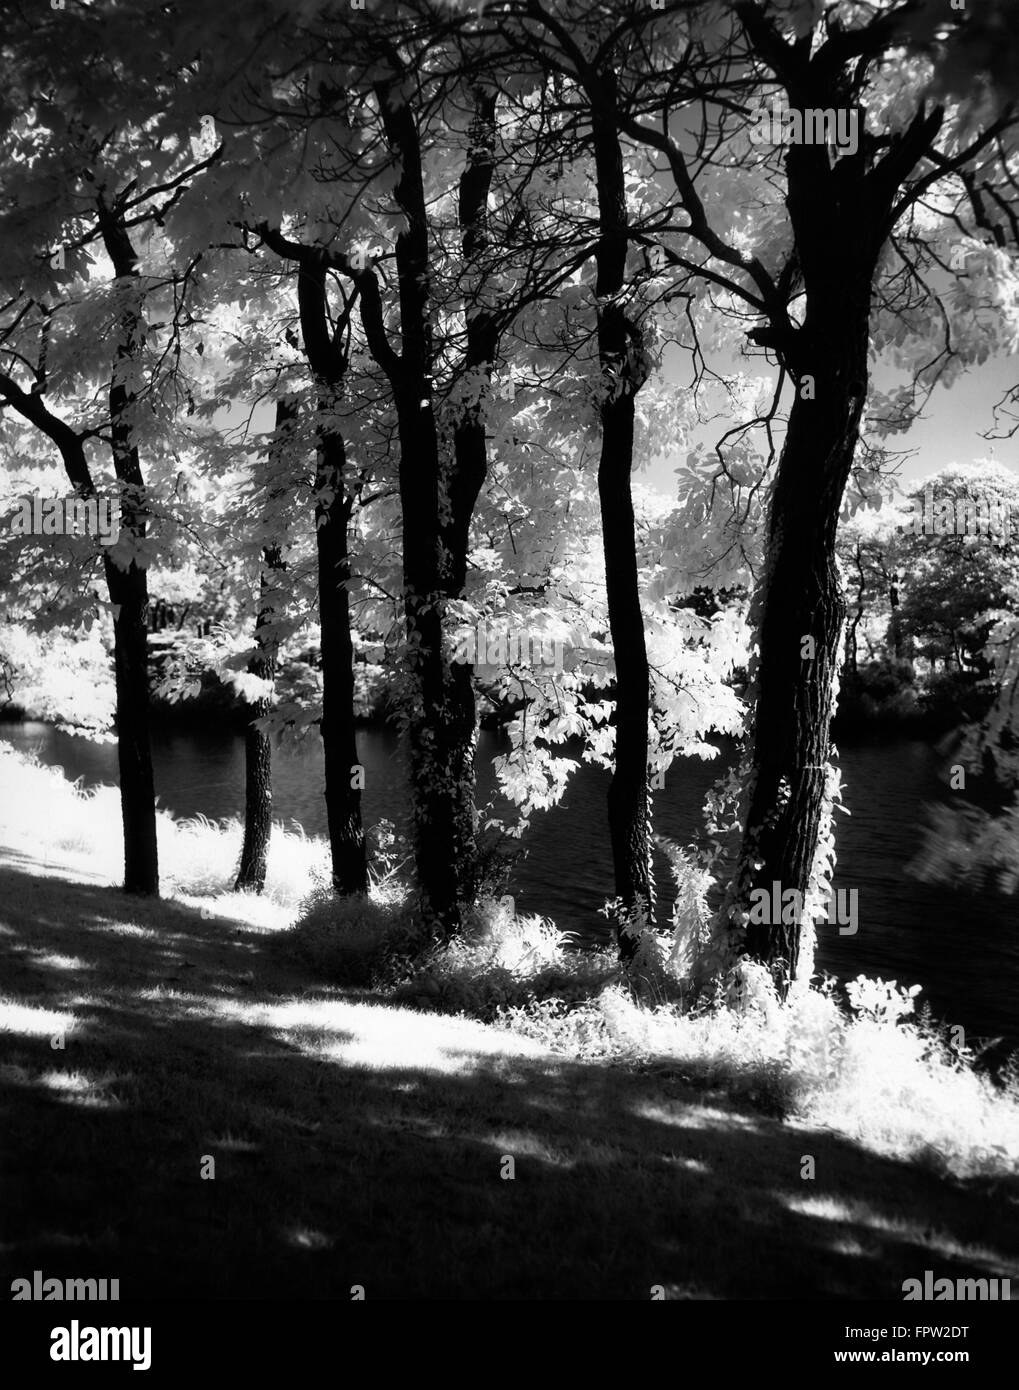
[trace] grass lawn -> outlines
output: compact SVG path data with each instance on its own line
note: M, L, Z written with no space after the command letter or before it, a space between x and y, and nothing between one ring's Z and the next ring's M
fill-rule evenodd
M694 1067L577 1063L546 1053L536 1042L477 1022L387 1006L366 993L321 987L288 949L287 934L168 902L131 901L80 867L45 865L23 850L0 851L0 1154L3 1169L2 1286L20 1276L120 1278L120 1297L348 1299L355 1284L370 1298L647 1299L659 1284L670 1298L900 1298L902 1282L932 1268L939 1277L1010 1277L1019 1298L1019 1183L1014 1179L951 1181L915 1164L885 1158L835 1133L773 1119L711 1087ZM815 1158L815 1179L801 1178L805 1154ZM215 1179L200 1176L207 1155L215 1160Z

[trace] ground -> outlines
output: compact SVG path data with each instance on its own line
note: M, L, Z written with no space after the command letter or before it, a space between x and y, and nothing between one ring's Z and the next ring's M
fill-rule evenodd
M1019 1298L1019 1185L1012 1180L957 1182L871 1152L834 1132L776 1120L706 1085L693 1068L577 1063L546 1053L536 1042L472 1021L389 1007L366 992L323 988L287 949L287 935L168 902L130 900L78 865L42 862L26 850L0 850L0 1156L3 1166L2 1288L24 1276L120 1278L120 1297L348 1299L359 1284L369 1299L648 1299L659 1285L667 1298L901 1298L902 1282L934 1268L939 1277L1010 1277ZM815 1178L803 1178L805 1155L815 1158Z

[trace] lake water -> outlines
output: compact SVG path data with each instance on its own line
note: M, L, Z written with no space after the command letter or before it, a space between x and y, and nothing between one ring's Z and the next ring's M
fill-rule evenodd
M924 805L949 796L941 779L943 761L927 743L904 741L840 749L846 801L852 815L838 817L837 889L858 889L859 931L842 937L836 927L820 926L817 966L845 979L862 972L909 985L919 983L937 1016L980 1037L1019 1036L1019 900L988 891L976 892L920 883L904 871L920 842ZM572 778L562 804L536 816L521 845L527 854L517 865L510 888L520 910L545 913L561 927L588 934L607 925L597 912L614 890L604 808L608 774L584 764ZM178 815L239 816L243 810L243 739L226 733L156 731L153 739L158 801ZM116 748L75 738L38 723L0 726L0 737L91 785L116 781ZM406 828L409 807L404 761L396 734L373 727L360 731L359 751L366 773L364 808L366 826L385 816ZM727 764L725 754L710 764L691 758L674 765L655 799L655 829L684 845L701 836L703 795ZM298 822L308 834L325 834L320 753L313 738L298 752L274 752L274 817ZM498 734L482 733L478 756L479 802L495 795L491 759L501 746ZM663 863L655 869L664 913L671 907L672 887Z

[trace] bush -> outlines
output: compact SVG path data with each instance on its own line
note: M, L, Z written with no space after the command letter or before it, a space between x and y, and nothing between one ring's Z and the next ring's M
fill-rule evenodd
M392 974L387 987L394 999L423 1005L447 1013L466 1013L490 1022L503 1007L543 998L582 999L618 968L602 953L569 951L569 934L560 932L548 918L515 914L512 898L484 899L470 913L463 936L431 946L415 958L406 958Z
M328 888L322 888L310 897L294 927L280 939L280 948L309 966L324 983L367 987L386 971L390 959L402 957L411 946L414 934L410 894L406 887L390 880L384 887L375 886L366 896L338 897Z
M882 726L893 732L903 725L915 724L921 719L923 713L916 687L916 676L911 662L890 658L886 660L862 663L855 672L846 670L842 673L837 713L837 724L840 729L859 726Z
M953 728L961 723L978 721L984 717L992 702L994 693L991 683L972 671L961 671L955 668L931 673L927 678L920 700L921 708L929 723L935 728Z

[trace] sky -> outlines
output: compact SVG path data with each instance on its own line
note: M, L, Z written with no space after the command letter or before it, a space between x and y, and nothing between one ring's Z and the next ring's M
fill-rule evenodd
M1013 438L988 440L981 437L981 432L1006 433L1010 421L1003 419L995 428L993 408L1008 389L1019 384L1019 358L1012 356L970 370L950 391L939 387L933 395L924 416L903 438L903 446L918 451L902 470L904 479L911 480L925 476L950 463L968 463L987 456L1019 474L1019 433ZM1012 413L1019 413L1013 404Z
M913 451L900 465L899 475L904 485L925 477L952 463L965 464L987 457L1019 474L1019 437L989 440L982 437L982 432L1006 433L1007 419L995 427L994 408L1008 389L1019 385L1019 355L1001 357L966 372L951 389L936 387L921 418L904 434L889 437L886 443L890 449ZM650 463L640 478L647 485L671 497L675 487L673 471L683 453L679 451ZM717 422L701 436L712 444L725 427ZM688 369L676 364L677 383L690 379ZM764 364L763 358L753 364L754 373L760 372ZM874 379L879 386L884 384L878 370ZM1012 406L1013 412L1019 415L1019 406Z

